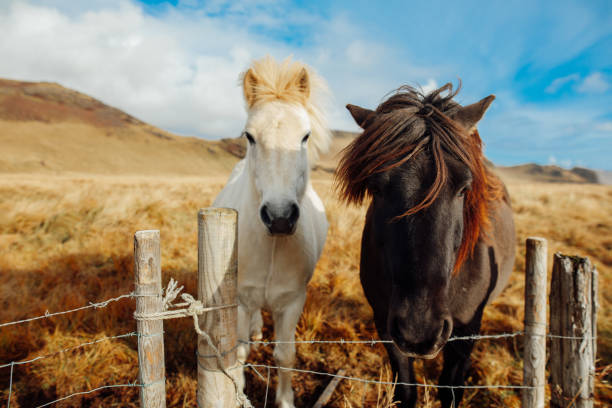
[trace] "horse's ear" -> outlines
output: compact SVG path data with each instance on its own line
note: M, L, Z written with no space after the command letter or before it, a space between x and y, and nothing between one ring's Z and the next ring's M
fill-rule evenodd
M257 89L259 80L251 68L243 75L243 91L245 100L249 108L253 106L256 100L257 94Z
M308 72L306 68L302 68L299 74L296 79L296 84L299 90L304 96L305 98L309 98L310 94L310 80Z
M454 119L463 125L466 130L470 133L474 130L477 124L482 118L484 114L488 108L495 98L495 95L490 95L477 102L460 108L458 112L454 115L453 119Z
M357 124L362 128L364 128L365 123L367 119L370 115L374 113L374 111L351 104L347 104L346 107L349 111Z

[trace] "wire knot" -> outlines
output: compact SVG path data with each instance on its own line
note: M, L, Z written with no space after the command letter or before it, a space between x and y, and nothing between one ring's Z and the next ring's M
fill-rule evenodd
M204 307L201 301L195 299L192 295L185 293L181 295L181 297L185 302L189 304L188 308L187 309L187 313L191 314L192 315L198 315L202 313L204 308Z

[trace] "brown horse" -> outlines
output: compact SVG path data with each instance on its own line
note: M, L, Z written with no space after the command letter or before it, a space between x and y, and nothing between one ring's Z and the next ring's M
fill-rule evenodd
M501 181L485 166L481 141L476 125L494 99L492 95L465 108L453 100L458 91L453 92L451 83L446 85L426 95L408 86L401 87L374 111L351 105L346 106L363 132L346 148L336 173L339 190L346 202L359 203L371 197L362 238L360 275L365 294L373 310L377 330L381 339L394 341L386 344L393 371L399 382L414 384L413 358L434 358L443 348L444 364L439 384L449 386L463 386L474 341L469 339L446 342L452 336L471 336L479 333L483 310L505 287L513 267L515 251L515 234L509 196ZM416 386L397 385L394 397L406 407L414 407L417 397ZM463 388L441 388L439 394L443 408L458 404L462 397Z

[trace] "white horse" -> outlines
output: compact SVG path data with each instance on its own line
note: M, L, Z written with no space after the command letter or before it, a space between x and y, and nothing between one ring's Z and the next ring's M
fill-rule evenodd
M328 224L323 204L309 181L310 162L329 146L331 137L320 108L315 102L325 88L323 81L306 65L286 59L281 64L268 57L254 63L242 76L243 89L248 115L243 135L248 140L246 157L235 166L227 184L215 200L213 206L234 208L239 211L238 242L238 339L261 338L262 320L261 309L265 307L271 311L275 326L276 340L289 343L276 344L274 358L279 367L293 367L295 362L295 330L305 302L307 284L310 280L326 239ZM294 407L294 398L290 371L280 370L275 403L282 408ZM240 345L237 359L245 361L249 351L248 345ZM240 386L244 387L244 373L239 374Z

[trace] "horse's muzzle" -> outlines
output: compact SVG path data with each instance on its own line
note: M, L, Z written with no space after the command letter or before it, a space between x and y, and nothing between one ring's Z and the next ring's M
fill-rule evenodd
M418 329L411 329L396 320L390 328L390 332L391 338L399 350L405 355L409 357L430 359L435 358L440 351L444 346L449 338L452 331L452 319L449 317L442 319L439 329L434 331L435 335L431 336L423 337L416 335L417 331L422 333L422 328Z
M260 208L260 217L262 221L267 228L270 234L275 235L290 235L294 233L296 228L300 213L298 205L294 202L288 202L284 205L276 206L266 203Z

